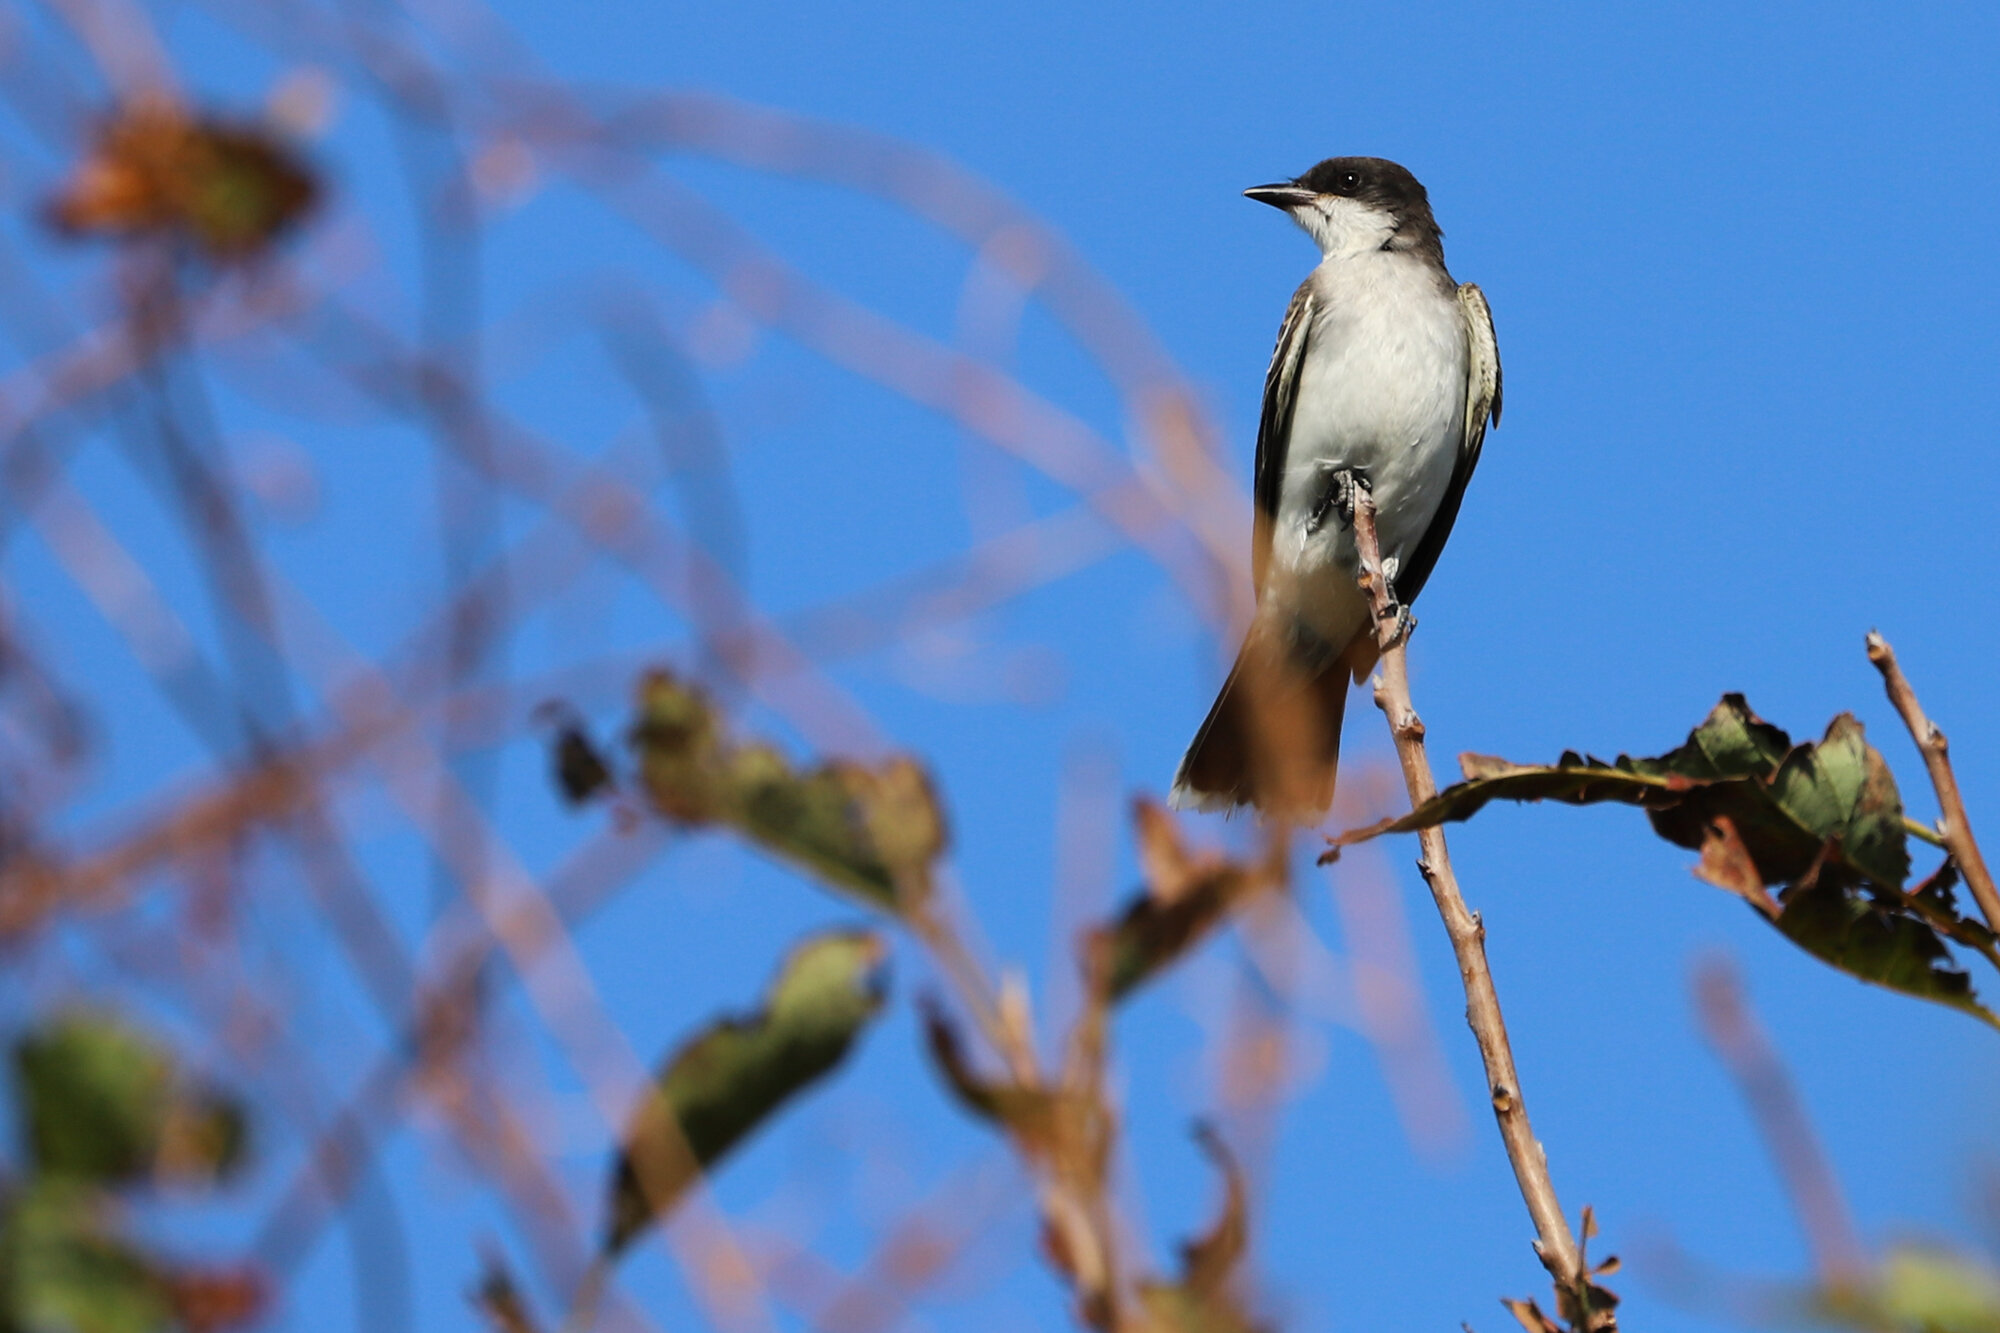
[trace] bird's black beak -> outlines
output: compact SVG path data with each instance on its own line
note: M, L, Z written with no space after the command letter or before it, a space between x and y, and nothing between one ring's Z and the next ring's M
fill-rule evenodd
M1287 211L1291 210L1311 202L1315 196L1313 192L1291 181L1248 188L1243 192L1245 197Z

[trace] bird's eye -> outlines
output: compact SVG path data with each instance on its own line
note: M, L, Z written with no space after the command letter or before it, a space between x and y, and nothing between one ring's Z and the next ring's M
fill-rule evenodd
M1334 183L1333 193L1345 196L1351 196L1357 193L1361 185L1361 176L1353 171L1339 174Z

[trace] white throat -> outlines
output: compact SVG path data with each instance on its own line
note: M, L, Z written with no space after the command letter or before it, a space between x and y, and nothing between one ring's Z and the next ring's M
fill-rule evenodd
M1325 259L1338 259L1380 249L1394 236L1397 226L1395 219L1388 213L1353 199L1336 195L1323 195L1290 211L1293 220L1316 241Z

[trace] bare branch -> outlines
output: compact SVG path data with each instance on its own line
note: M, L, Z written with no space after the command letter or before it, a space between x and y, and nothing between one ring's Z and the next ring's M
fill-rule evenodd
M1484 946L1482 918L1467 908L1459 890L1441 827L1422 830L1420 868L1430 888L1454 950L1467 999L1467 1015L1482 1056L1493 1111L1521 1193L1537 1231L1536 1252L1565 1296L1582 1296L1591 1290L1580 1250L1556 1196L1543 1148L1534 1136ZM1413 807L1431 799L1438 791L1424 745L1424 727L1411 702L1406 655L1407 639L1383 571L1373 500L1365 487L1356 485L1353 523L1361 566L1360 584L1373 605L1381 660L1373 697L1387 718ZM1612 1310L1582 1308L1574 1321L1579 1328L1610 1331L1617 1326Z
M1947 739L1941 729L1925 715L1887 640L1872 629L1865 640L1868 658L1883 676L1887 695L1902 718L1925 761L1940 807L1939 833L1990 927L2000 932L2000 894L1971 831L1957 781L1949 760Z

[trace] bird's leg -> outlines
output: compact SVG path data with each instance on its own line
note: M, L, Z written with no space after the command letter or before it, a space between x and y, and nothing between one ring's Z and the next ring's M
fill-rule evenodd
M1400 563L1396 557L1389 556L1382 559L1382 575L1388 595L1381 619L1393 621L1393 628L1387 644L1391 646L1406 640L1416 627L1417 621L1407 604L1401 602L1395 595L1394 580L1400 572Z
M1357 488L1372 492L1372 484L1364 469L1343 465L1322 464L1323 469L1328 473L1327 484L1309 516L1306 526L1306 536L1313 536L1323 527L1329 513L1337 513L1343 525L1352 527L1354 513L1354 502Z

